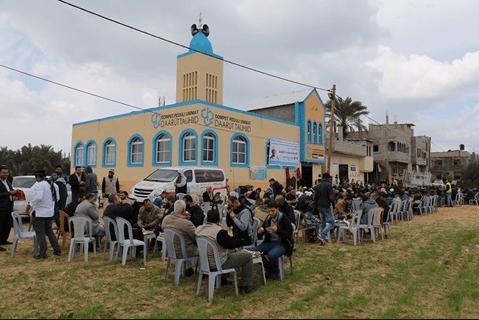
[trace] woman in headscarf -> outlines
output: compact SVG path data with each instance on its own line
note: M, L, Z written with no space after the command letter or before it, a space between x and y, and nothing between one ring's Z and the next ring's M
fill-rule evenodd
M179 169L178 172L178 176L175 182L175 194L177 195L177 199L181 199L186 193L187 195L187 179L184 173L184 169Z

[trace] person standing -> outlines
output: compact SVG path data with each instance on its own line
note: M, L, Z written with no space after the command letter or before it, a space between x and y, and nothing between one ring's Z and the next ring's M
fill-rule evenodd
M61 256L61 248L52 229L52 222L54 214L56 200L60 197L58 185L54 183L47 182L46 177L45 170L38 170L34 172L37 183L34 187L35 193L34 199L27 206L27 211L29 211L31 206L34 211L32 214L32 224L37 237L40 249L38 255L33 258L39 259L45 259L48 257L47 252L47 246L46 237L48 237L50 244L54 250L53 254L57 256Z
M110 169L107 177L103 177L102 184L102 196L104 200L103 206L104 210L109 204L113 204L115 202L115 198L118 193L120 193L120 188L119 179L115 176L114 175L114 169Z
M178 172L178 176L174 184L175 186L175 194L177 198L178 199L182 199L185 194L187 194L187 179L184 173L184 171L183 169L179 169Z
M75 167L75 172L71 174L68 181L71 186L72 195L72 199L77 199L79 195L84 196L85 177L82 173L82 169L80 165Z
M97 176L93 171L91 166L87 166L85 169L86 176L85 179L85 193L86 195L90 194L94 195L94 202L98 202L98 187Z
M66 188L67 183L64 179L59 172L55 171L52 176L53 176L53 182L58 186L59 190L59 200L55 203L55 207L54 218L58 229L60 226L60 221L59 210L64 210L66 206L66 203L68 194L67 187Z
M8 245L13 244L8 241L9 236L13 222L13 219L11 214L13 210L14 197L17 192L17 190L13 188L11 183L8 178L9 174L9 171L7 166L2 165L0 168L0 245ZM0 251L6 251L5 248L0 246Z
M322 178L319 182L314 189L314 206L319 215L321 222L321 232L318 236L318 240L319 240L323 246L326 242L325 238L327 235L334 227L335 222L332 210L330 209L332 204L334 208L334 192L332 186L330 182L330 174L326 172L322 174Z
M448 181L450 180L446 180L445 188L446 198L446 206L451 207L453 206L452 197L452 187L450 182Z

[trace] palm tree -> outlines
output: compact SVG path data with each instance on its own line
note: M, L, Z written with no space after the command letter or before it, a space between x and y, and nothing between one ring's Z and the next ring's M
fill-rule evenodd
M366 106L362 105L362 102L358 101L354 101L349 97L343 100L342 98L337 96L335 100L334 119L335 117L334 127L334 131L336 131L336 122L342 126L343 133L343 137L346 137L347 132L354 132L356 128L356 130L360 132L368 132L367 127L363 123L360 117L364 115L368 115L369 113ZM331 99L325 105L326 111L325 115L327 119L327 123L329 123L331 114Z

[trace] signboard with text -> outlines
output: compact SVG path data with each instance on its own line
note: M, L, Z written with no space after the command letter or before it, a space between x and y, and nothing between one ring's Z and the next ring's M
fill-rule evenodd
M299 142L295 141L284 140L284 139L271 138L270 143L268 159L268 165L289 166L299 166Z

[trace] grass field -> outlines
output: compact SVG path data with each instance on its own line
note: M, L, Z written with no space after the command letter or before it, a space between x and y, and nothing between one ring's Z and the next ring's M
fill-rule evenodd
M32 240L22 240L14 257L10 257L10 251L0 252L0 318L211 318L215 319L238 318L473 318L479 318L479 206L465 205L451 208L439 208L438 212L392 225L392 237L377 242L365 241L354 247L351 240L345 244L336 242L323 246L316 244L303 245L293 254L294 274L287 273L285 281L270 281L264 287L259 274L259 266L255 265L255 286L259 289L252 294L236 297L232 285L216 290L212 304L207 301L207 281L203 280L200 296L195 295L197 276L181 278L179 287L173 286L173 269L166 282L163 278L166 264L159 257L150 255L145 268L142 259L128 260L126 265L102 259L101 252L96 258L90 253L88 262L84 262L81 254L77 254L72 262L67 261L68 247L63 250L64 254L54 262L50 251L50 260L35 260L32 256L33 244Z

